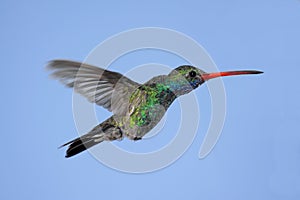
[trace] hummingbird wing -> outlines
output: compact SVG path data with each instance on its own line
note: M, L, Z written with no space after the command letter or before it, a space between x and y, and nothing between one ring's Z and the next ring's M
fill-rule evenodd
M140 84L133 81L119 73L107 70L94 66L78 62L66 60L53 60L48 63L47 68L53 71L51 75L54 78L58 80L63 84L68 87L73 87L75 91L85 97L91 102L103 107L111 111L115 114L121 114L125 112L128 107L128 97Z

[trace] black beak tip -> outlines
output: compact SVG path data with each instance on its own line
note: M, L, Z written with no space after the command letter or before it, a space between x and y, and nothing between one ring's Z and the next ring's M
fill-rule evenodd
M256 74L261 74L265 72L261 71L256 71L255 70Z

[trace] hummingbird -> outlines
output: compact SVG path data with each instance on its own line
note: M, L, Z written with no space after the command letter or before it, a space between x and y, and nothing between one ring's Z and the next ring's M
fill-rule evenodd
M51 77L58 80L64 85L74 89L74 91L87 98L89 102L99 105L112 112L112 116L107 119L93 128L87 133L60 146L61 147L68 146L65 157L67 158L75 155L91 147L104 141L122 140L125 137L134 141L139 140L158 124L174 100L182 95L189 93L207 81L213 78L236 75L259 74L264 72L253 70L232 71L208 73L194 66L188 65L183 65L176 68L166 75L160 75L152 78L143 84L138 83L119 73L111 71L84 63L67 60L52 60L47 64L47 69L51 70Z

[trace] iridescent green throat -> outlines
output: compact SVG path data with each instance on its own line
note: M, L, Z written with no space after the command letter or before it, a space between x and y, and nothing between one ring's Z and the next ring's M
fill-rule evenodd
M160 117L162 111L159 108L159 106L164 106L164 113L171 104L176 98L176 97L180 95L185 94L192 90L190 84L186 80L170 79L167 76L162 83L151 83L143 85L141 87L134 91L130 98L130 104L133 109L130 115L130 127L136 126L140 126L139 127L148 125L151 121L156 120L159 115Z
M148 125L151 121L156 120L157 116L161 114L161 110L159 110L159 106L163 106L165 110L169 107L171 103L175 100L176 96L172 91L169 86L162 83L154 83L156 84L144 85L139 88L131 95L130 100L130 104L133 110L130 115L130 126L132 127L136 125L141 127ZM135 105L137 101L140 105ZM142 100L138 101L139 97Z

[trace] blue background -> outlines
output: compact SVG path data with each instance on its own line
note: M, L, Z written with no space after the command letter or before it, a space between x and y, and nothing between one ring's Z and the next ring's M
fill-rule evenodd
M184 1L184 3L155 1L147 2L134 1L120 2L112 0L108 3L96 1L59 1L55 2L27 1L1 1L0 15L1 29L0 34L1 68L1 132L0 199L173 199L300 199L300 135L299 131L300 109L300 89L299 85L300 47L300 1L294 0L237 1L233 0L225 1L218 0L208 1ZM174 29L188 35L204 46L221 70L238 69L260 69L266 73L260 76L224 78L227 97L227 116L221 138L209 156L202 160L198 160L198 151L206 130L201 128L193 144L183 156L171 166L157 172L137 175L118 172L101 164L86 152L71 159L64 159L64 150L56 149L59 145L77 136L72 114L72 91L49 79L44 67L48 60L60 58L83 60L96 45L110 36L126 30L146 26L153 26ZM202 108L201 119L205 125L209 120L209 110L204 106L210 102L206 86L195 91ZM130 70L130 59L133 66L146 62L161 62L158 53L146 60L132 56L121 67L113 69L122 72ZM173 67L183 63L166 55L163 62ZM169 111L167 122L178 113L174 105ZM103 120L110 114L102 108L97 108L97 112L104 112L98 119Z

